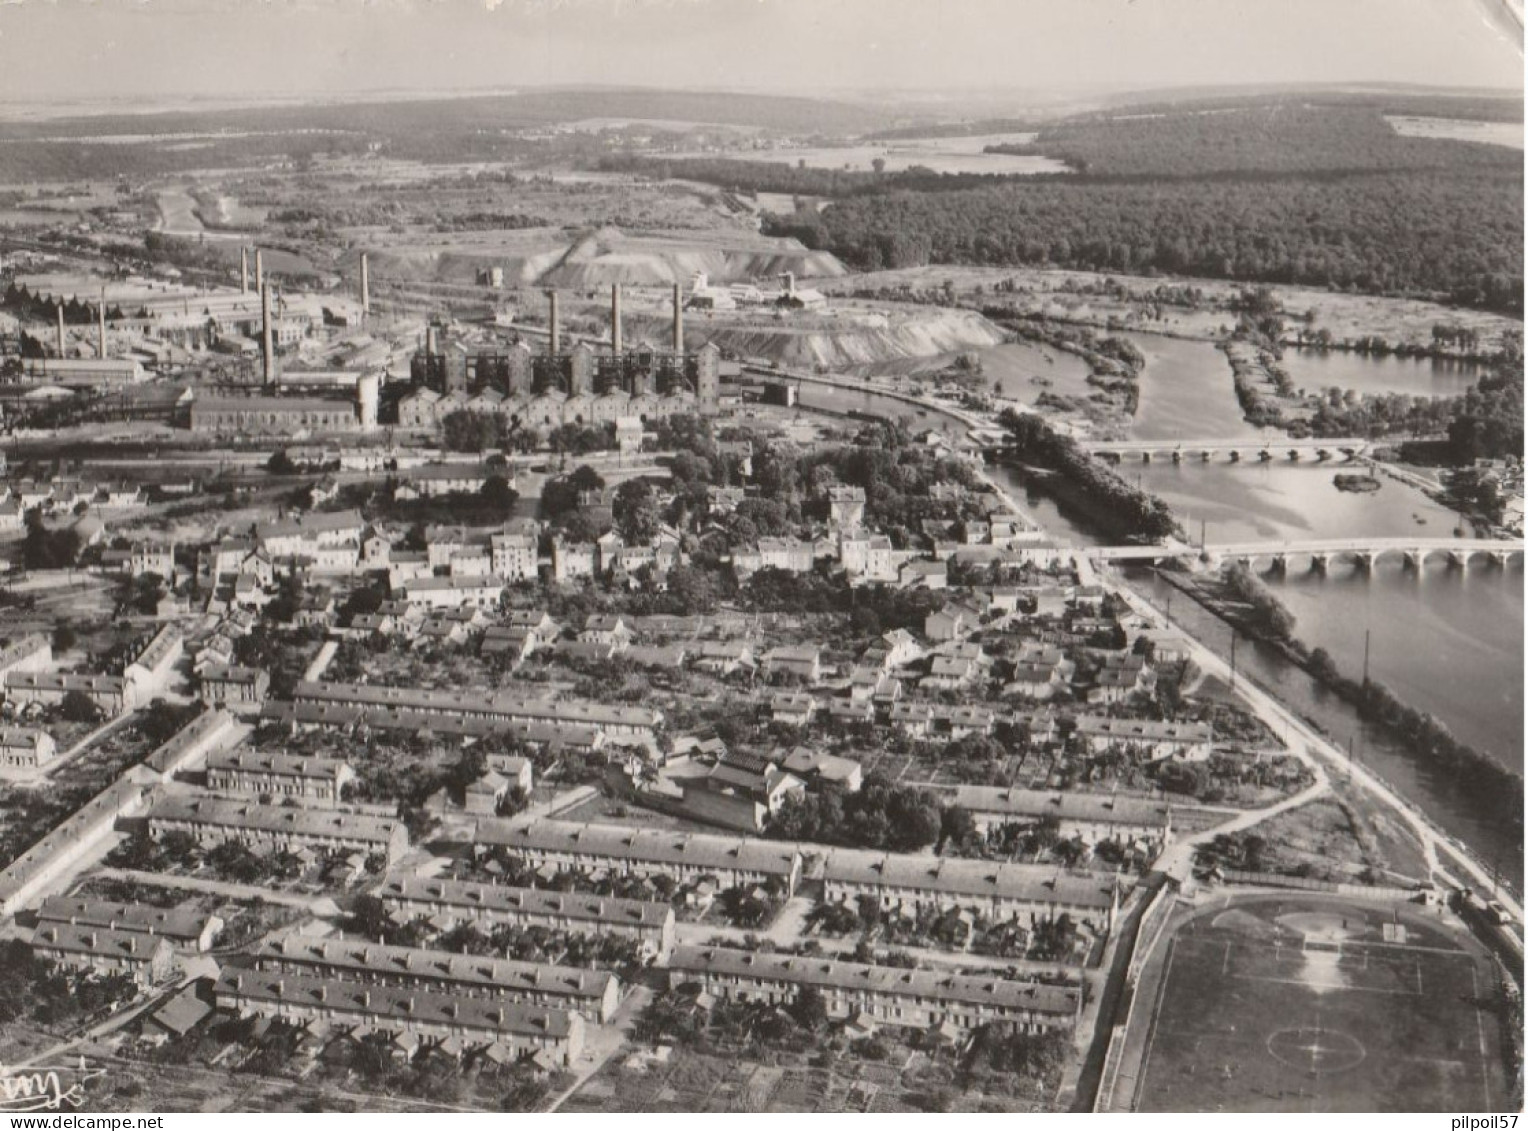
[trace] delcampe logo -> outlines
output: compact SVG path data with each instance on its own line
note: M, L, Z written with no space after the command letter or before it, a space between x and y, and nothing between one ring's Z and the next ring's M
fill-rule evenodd
M104 1070L89 1068L82 1056L76 1065L37 1065L25 1068L10 1068L0 1064L0 1112L25 1112L60 1109L65 1103L77 1109L85 1099L85 1083L104 1074Z

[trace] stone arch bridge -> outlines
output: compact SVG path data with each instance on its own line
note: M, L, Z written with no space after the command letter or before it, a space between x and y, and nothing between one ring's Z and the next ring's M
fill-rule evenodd
M1521 563L1525 549L1522 541L1450 538L1398 538L1336 538L1283 541L1228 543L1199 546L1178 542L1149 545L1099 547L1087 549L1086 555L1105 562L1159 562L1175 559L1196 559L1215 569L1227 561L1238 561L1254 566L1265 561L1273 570L1286 570L1291 560L1308 560L1312 571L1325 572L1333 560L1352 560L1361 570L1370 570L1383 556L1399 557L1409 568L1420 569L1431 557L1442 556L1457 569L1487 563L1505 567L1515 558Z

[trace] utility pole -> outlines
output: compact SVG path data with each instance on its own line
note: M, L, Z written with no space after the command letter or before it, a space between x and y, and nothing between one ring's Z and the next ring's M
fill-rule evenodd
M1232 631L1230 655L1230 690L1234 692L1236 684L1236 652L1237 632L1233 626Z
M1362 685L1366 692L1369 684L1369 671L1371 631L1366 628L1365 637L1363 669Z

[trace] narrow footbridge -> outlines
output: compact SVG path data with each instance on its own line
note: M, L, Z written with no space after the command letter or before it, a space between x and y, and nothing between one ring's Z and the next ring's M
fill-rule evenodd
M1324 571L1333 560L1348 559L1366 570L1387 554L1398 557L1408 566L1419 569L1431 556L1442 555L1453 565L1464 569L1474 560L1505 566L1516 556L1521 562L1525 548L1521 541L1453 538L1343 538L1210 544L1198 546L1176 541L1160 544L1088 548L1084 553L1095 560L1109 562L1158 562L1174 559L1198 559L1213 567L1232 560L1253 564L1266 561L1274 569L1286 569L1291 559L1309 560L1311 570Z
M1175 462L1209 462L1218 457L1233 462L1315 459L1319 462L1334 459L1351 460L1366 453L1373 444L1369 439L1360 437L1339 437L1312 439L1291 439L1286 437L1277 440L1241 439L1096 440L1079 442L1082 448L1094 455L1118 460L1137 459L1147 462L1166 459Z

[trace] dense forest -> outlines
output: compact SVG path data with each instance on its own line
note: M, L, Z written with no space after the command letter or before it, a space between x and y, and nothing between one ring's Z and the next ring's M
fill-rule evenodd
M1079 172L1095 176L1205 179L1211 177L1258 178L1269 175L1318 175L1329 179L1356 172L1477 169L1522 171L1522 153L1509 147L1437 138L1406 137L1395 131L1378 108L1278 100L1231 107L1191 107L1154 115L1149 111L1075 118L1042 129L1033 144L990 146L990 151L1058 158Z
M1523 180L1520 150L1474 142L1401 136L1386 122L1386 111L1424 112L1434 101L1330 98L1316 101L1281 99L1074 118L1043 126L1033 144L999 147L1002 151L1064 158L1074 173L1029 177L942 175L919 167L895 174L806 168L715 158L677 162L631 157L605 158L606 167L682 176L732 188L834 198L827 208L768 218L765 231L833 252L858 270L939 264L1025 265L1136 273L1162 273L1425 296L1515 314L1522 313ZM1487 119L1521 118L1520 101L1478 99L1437 109Z
M1522 459L1524 451L1524 376L1520 359L1516 365L1506 364L1485 377L1454 402L1454 415L1448 425L1449 449L1455 462L1463 464L1479 458L1499 459L1509 457Z
M1166 272L1214 278L1319 286L1381 294L1426 293L1463 305L1522 313L1522 172L1473 170L1362 174L1336 180L1196 181L1093 183L1051 178L944 194L898 191L837 201L819 214L803 212L771 222L770 234L798 236L807 246L829 250L863 270L950 263L1002 266L1029 265L1134 273Z

